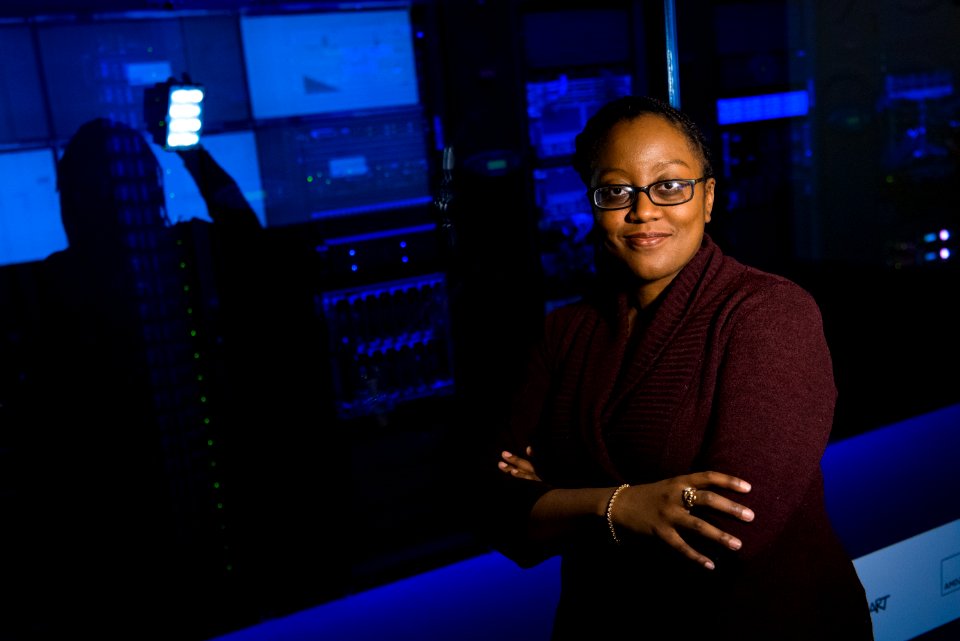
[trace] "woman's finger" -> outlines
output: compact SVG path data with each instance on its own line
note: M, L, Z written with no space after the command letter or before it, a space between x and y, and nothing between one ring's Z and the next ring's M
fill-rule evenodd
M698 490L694 489L694 505L708 507L715 510L729 514L744 521L749 522L753 520L755 516L754 512L749 508L741 504L726 498L709 490ZM681 502L683 496L681 492Z
M526 473L533 473L534 469L532 464L528 460L517 457L514 457L513 461L512 461L515 466L521 470Z
M693 486L698 489L713 486L719 487L743 493L750 491L751 487L750 483L740 478L723 473L712 471L706 471L690 474L682 477L688 484Z
M689 514L686 518L677 520L677 524L685 528L693 531L702 537L708 539L713 540L734 551L739 550L742 546L742 541L736 537L703 520Z
M532 473L534 470L532 463L526 459L513 454L508 451L503 451L502 454L503 459L508 463L526 473Z
M661 533L661 538L669 545L677 550L689 559L695 562L709 570L715 569L715 565L710 558L698 552L688 544L676 531L671 529L666 533Z
M531 480L540 480L536 474L533 465L527 460L515 455L508 451L503 451L501 454L503 460L498 463L498 467L504 472L520 478Z

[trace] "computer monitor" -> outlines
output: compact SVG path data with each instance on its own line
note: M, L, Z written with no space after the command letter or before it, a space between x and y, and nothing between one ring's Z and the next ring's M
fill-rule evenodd
M68 244L60 216L59 198L56 186L56 163L54 151L49 148L0 153L0 176L5 177L0 183L0 266L42 260L52 252L65 249Z
M419 101L418 81L410 14L405 10L339 10L333 12L250 15L242 16L240 22L253 116L258 120L417 105Z
M48 131L44 101L36 59L36 53L29 27L22 25L9 25L0 27L0 60L17 63L0 65L0 143L26 143L43 140L48 136Z
M144 128L143 92L146 87L173 77L180 79L185 75L206 87L205 126L210 130L245 120L250 116L236 17L208 15L170 18L132 19L106 19L83 23L50 21L37 26L37 35L55 135L63 139L70 137L86 121L99 117L110 118L138 129Z
M255 135L253 131L238 131L227 133L205 135L202 143L221 167L234 179L263 225L267 224L264 197L257 154ZM210 221L206 205L194 180L186 169L180 157L174 152L163 150L159 145L150 144L162 167L167 215L172 224L197 219Z
M400 208L420 206L430 203L432 198L427 150L427 124L419 107L372 115L338 116L258 129L256 135L266 201L266 218L268 226L275 227Z

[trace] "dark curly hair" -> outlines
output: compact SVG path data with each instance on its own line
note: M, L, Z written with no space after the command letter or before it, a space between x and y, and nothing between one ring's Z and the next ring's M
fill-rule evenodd
M589 119L581 132L575 138L575 151L572 163L584 184L589 188L599 154L612 128L622 121L629 121L646 114L650 114L660 116L677 127L686 138L703 165L703 174L711 177L713 172L710 149L704 134L699 127L689 116L659 99L648 96L623 96L604 105Z

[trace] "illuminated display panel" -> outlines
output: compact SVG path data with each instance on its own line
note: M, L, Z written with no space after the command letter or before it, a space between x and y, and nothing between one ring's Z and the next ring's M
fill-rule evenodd
M255 135L251 130L221 134L205 135L202 143L216 161L237 183L248 202L256 213L262 225L266 225L265 203L257 155ZM150 144L162 167L167 215L172 223L198 219L210 221L206 206L194 180L186 169L182 160L175 152L165 151L158 145Z
M718 125L724 125L784 118L807 115L809 110L809 95L805 90L721 99L716 100Z
M106 20L89 23L50 23L37 27L43 73L46 79L55 134L61 138L68 138L86 121L99 117L107 117L139 129L144 129L143 102L144 87L173 78L181 79L184 73L206 88L205 126L214 129L223 124L248 119L249 111L236 18L214 16L169 19L131 20Z
M415 105L419 102L418 85L410 17L406 10L384 10L249 16L242 17L240 22L253 116L257 119L266 119Z
M425 123L420 109L416 107L402 112L312 120L295 125L258 128L257 139L265 197L268 226L280 226L385 210L423 205L432 201L428 167Z
M0 176L5 177L0 183L0 265L29 262L41 260L51 253L68 247L60 216L59 197L56 188L56 171L55 158L52 148L0 154Z
M0 143L14 143L45 139L48 135L44 103L36 60L35 50L28 27L20 25L0 26L0 60L9 61L16 61L16 64L0 64Z

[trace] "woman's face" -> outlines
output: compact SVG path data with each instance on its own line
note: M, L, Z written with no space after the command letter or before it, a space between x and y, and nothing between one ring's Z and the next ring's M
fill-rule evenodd
M694 197L688 202L676 205L654 205L645 193L639 193L633 206L612 210L593 209L595 222L607 252L624 264L639 281L640 305L644 306L653 301L700 249L706 223L710 221L714 197L715 179L694 184ZM659 181L675 179L697 179L702 177L703 166L687 139L678 128L660 116L646 114L629 121L623 121L613 127L599 156L592 186L617 185L646 186Z

